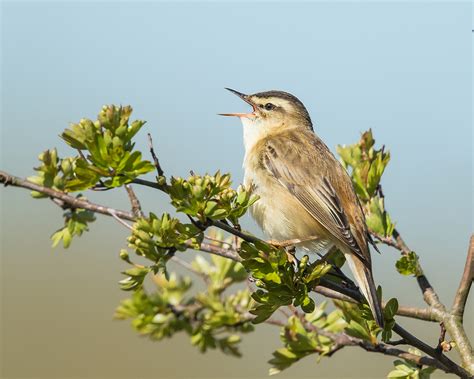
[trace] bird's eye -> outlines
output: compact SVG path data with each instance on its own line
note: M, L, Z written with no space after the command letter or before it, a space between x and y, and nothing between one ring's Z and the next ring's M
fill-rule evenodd
M275 105L271 103L267 103L266 105L265 103L265 108L267 111L271 111L271 110L275 109Z

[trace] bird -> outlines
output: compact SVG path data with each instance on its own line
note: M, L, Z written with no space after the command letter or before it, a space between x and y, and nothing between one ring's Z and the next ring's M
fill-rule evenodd
M252 205L250 212L257 223L274 245L281 246L293 246L298 249L314 253L322 253L335 245L343 253L356 281L370 308L376 323L383 329L384 321L381 304L378 298L373 276L369 244L371 240L365 220L364 213L351 181L349 174L323 141L315 134L310 116L305 106L296 96L283 91L273 90L251 94L245 94L232 89L225 88L253 107L249 113L223 113L219 115L239 117L243 126L244 158L244 185L260 198Z

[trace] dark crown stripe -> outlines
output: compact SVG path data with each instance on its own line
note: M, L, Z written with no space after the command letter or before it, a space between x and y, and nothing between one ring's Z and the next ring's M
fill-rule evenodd
M255 97L264 99L269 98L278 98L286 100L293 104L297 109L300 114L305 118L308 123L310 128L312 129L312 122L308 112L303 103L295 96L287 92L274 90L269 90L271 91L260 92L249 96L255 96Z

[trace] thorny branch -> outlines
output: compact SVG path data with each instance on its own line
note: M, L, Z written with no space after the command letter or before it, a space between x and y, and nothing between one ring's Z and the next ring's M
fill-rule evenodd
M454 341L462 362L462 366L472 375L474 375L474 356L472 347L463 326L463 318L465 306L474 275L474 235L471 237L465 267L459 287L456 293L452 309L450 311L441 301L438 295L423 272L416 277L417 282L422 292L423 298L428 305L430 314L437 322L443 323L443 326ZM393 229L392 237L384 237L371 233L375 238L383 243L400 251L402 255L406 255L412 251L403 239L397 229ZM380 196L384 197L380 186ZM437 349L434 351L439 353Z
M393 330L411 345L428 354L432 358L413 356L402 350L396 349L388 345L379 343L373 345L364 341L347 340L349 345L358 345L366 350L396 356L442 369L447 372L454 373L463 378L470 378L469 373L448 358L418 339L396 324ZM113 209L68 195L68 194L35 184L27 180L7 174L6 172L0 171L0 182L5 184L24 188L43 193L54 199L58 199L64 204L71 208L79 208L114 217L121 220L136 221L136 216L129 212ZM340 294L344 300L350 298L356 301L361 301L361 295L359 291L352 288L345 288L323 278L319 286L314 290L338 299ZM241 261L236 251L229 249L202 243L200 249L201 251L222 256L237 261ZM243 232L221 221L215 221L210 224L250 242L260 241L255 237ZM400 307L400 315L431 320L432 316L428 311L409 307ZM456 341L455 335L451 334L448 324L447 329ZM404 242L396 242L402 246ZM428 305L436 304L436 299L434 303Z

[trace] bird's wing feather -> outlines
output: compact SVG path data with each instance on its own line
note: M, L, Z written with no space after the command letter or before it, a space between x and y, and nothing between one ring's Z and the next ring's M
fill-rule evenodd
M351 251L370 269L371 264L365 236L367 232L364 217L348 175L323 142L312 133L306 133L302 136L297 133L289 133L268 139L263 146L261 160L263 167L300 202L307 211L331 234ZM292 162L291 167L286 162ZM305 142L300 138L306 138Z

